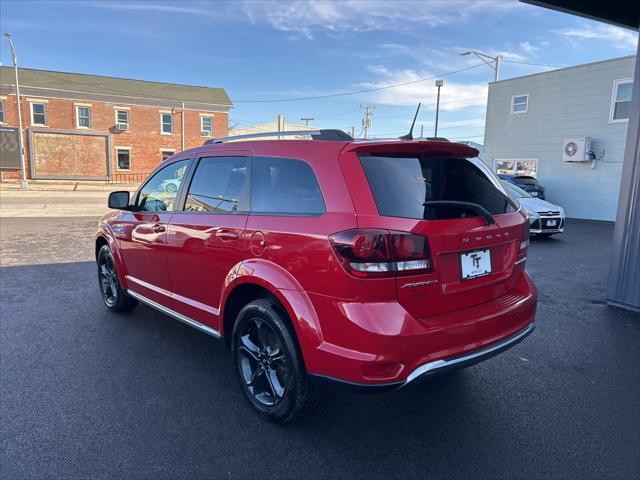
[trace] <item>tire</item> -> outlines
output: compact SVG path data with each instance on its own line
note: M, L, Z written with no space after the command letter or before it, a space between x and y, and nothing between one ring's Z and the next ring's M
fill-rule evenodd
M262 418L277 423L284 423L300 417L309 411L318 403L319 397L316 387L310 380L306 372L296 336L288 320L277 304L268 299L258 299L246 305L239 313L233 331L232 343L233 359L241 390L249 402Z
M99 287L102 299L106 307L112 311L117 313L131 310L137 305L138 301L127 294L121 287L118 278L115 262L112 255L109 245L104 245L100 250L97 257L98 277Z

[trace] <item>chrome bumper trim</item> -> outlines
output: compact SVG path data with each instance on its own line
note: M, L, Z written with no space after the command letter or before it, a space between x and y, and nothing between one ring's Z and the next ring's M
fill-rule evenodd
M221 337L220 333L216 330L170 309L159 304L130 289L127 289L127 293L132 297L136 299L150 307L155 309L194 328L217 338Z
M443 359L427 363L420 366L409 374L403 386L408 384L423 376L432 375L456 368L461 368L465 366L480 362L514 346L521 341L535 329L535 323L531 323L524 329L512 336L498 343L494 344L482 349L473 351L464 355L447 359Z

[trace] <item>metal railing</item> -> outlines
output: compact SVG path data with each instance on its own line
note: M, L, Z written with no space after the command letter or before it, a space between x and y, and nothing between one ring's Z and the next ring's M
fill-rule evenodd
M112 174L111 178L107 179L107 183L112 184L135 184L143 182L148 176L150 172L118 172Z

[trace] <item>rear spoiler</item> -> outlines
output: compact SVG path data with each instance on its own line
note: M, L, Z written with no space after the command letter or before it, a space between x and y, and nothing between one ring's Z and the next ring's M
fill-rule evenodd
M417 140L409 141L388 139L390 140L368 141L357 141L349 142L345 147L342 152L389 154L398 153L411 153L420 154L424 153L443 154L450 154L458 157L475 158L480 154L478 150L465 144L457 143L446 141Z

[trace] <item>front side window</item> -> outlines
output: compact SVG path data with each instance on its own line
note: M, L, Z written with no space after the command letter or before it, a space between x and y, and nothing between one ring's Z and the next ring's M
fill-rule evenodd
M282 158L262 157L255 157L252 168L251 195L251 213L265 214L294 215L318 215L324 213L326 209L321 190L314 172L309 164L300 160Z
M184 210L190 212L234 213L238 213L242 194L246 186L248 175L248 157L206 157L201 159L194 174L187 196Z
M405 156L383 155L361 155L360 159L377 205L380 215L387 216L421 219L436 219L457 218L474 215L473 211L451 206L425 206L426 201L453 201L474 203L482 206L494 215L514 211L507 196L497 188L487 176L469 160L462 158L452 158L442 155Z
M90 113L91 113L90 107L86 106L76 106L77 128L90 128L91 124L91 117Z
M173 134L172 115L169 113L162 113L161 116L161 133L164 134Z
M126 149L118 148L116 149L117 163L117 170L131 170L131 153L130 149Z
M185 172L188 166L189 160L181 160L166 166L150 178L145 184L139 192L136 205L139 211L160 212L169 211L173 211L176 197Z
M31 121L32 125L47 125L46 118L46 107L44 103L31 103Z
M0 100L0 123L4 123L5 122L4 105L4 101L2 100Z
M129 130L129 111L127 110L116 110L116 122L118 126L125 130Z
M610 120L611 122L626 121L630 118L632 91L633 82L630 78L629 80L619 80L614 83L613 99Z
M528 110L528 93L523 95L515 95L512 97L511 112L513 114L517 114L526 113Z
M209 116L201 116L201 135L204 136L211 136L213 131L213 117Z

